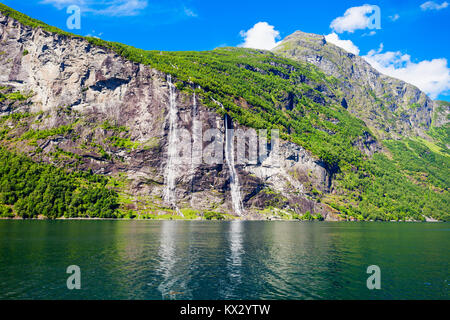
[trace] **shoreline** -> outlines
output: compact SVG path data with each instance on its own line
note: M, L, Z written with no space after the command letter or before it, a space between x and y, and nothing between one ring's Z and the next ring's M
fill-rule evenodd
M295 223L310 222L318 223L323 222L340 223L344 222L359 223L448 223L445 221L433 220L419 221L415 220L399 221L378 221L340 220L324 220L322 221L312 220L280 219L234 219L225 219L221 220L213 219L175 219L137 219L115 218L59 218L55 219L37 218L24 218L16 217L12 218L0 217L0 221L130 221L128 222L135 221L143 222L156 221L171 221L194 222L231 222L235 221L250 222L291 222Z

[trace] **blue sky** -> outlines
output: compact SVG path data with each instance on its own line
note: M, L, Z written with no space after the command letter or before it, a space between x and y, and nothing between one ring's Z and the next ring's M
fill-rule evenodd
M450 101L450 75L448 65L450 18L450 4L445 1L410 0L360 1L315 1L287 0L269 1L265 0L251 1L161 0L30 0L26 1L10 0L0 0L4 4L59 28L83 35L91 35L145 49L171 50L210 50L220 46L237 46L245 43L256 46L261 42L250 41L252 36L263 39L272 38L272 42L278 41L297 30L326 35L330 41L351 51L355 50L381 72L400 78L418 86L432 97ZM81 9L81 30L69 30L65 22L69 16L66 12L68 5L77 4ZM381 15L380 29L371 29L365 26L364 18L372 15L365 10L367 4L379 6ZM249 32L258 22L267 22Z

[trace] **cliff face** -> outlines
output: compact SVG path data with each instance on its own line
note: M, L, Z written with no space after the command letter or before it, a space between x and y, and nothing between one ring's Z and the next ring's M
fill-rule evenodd
M326 41L324 36L297 31L283 40L281 44L272 51L292 59L311 63L315 65L328 75L333 76L339 79L338 85L344 96L341 104L359 118L364 120L379 138L401 138L407 136L418 136L427 137L425 131L430 129L437 106L428 96L412 85L379 73L362 58L346 51Z
M332 175L323 163L301 147L289 142L281 142L279 167L270 157L262 163L229 165L226 155L230 151L223 147L225 163L212 164L170 163L171 148L182 143L170 139L174 126L178 130L185 129L192 133L194 120L201 124L203 132L214 128L224 135L226 124L222 116L201 104L192 94L171 87L166 74L146 66L131 62L106 49L93 46L81 38L72 38L25 26L13 19L0 14L0 85L6 97L0 104L0 116L16 113L28 113L18 123L8 120L5 124L8 136L3 143L7 148L25 153L37 161L43 161L61 166L70 167L116 177L117 187L124 199L124 208L141 213L153 212L161 214L192 209L199 211L215 211L236 214L235 206L236 198L231 184L238 182L238 191L244 207L243 215L249 218L265 218L264 208L273 207L272 212L291 214L318 213L329 219L337 219L332 209L318 201L317 193L331 193ZM232 128L247 130L234 123L229 123ZM165 195L170 191L175 201L170 201ZM19 99L5 93L19 93ZM203 149L207 148L210 142L202 141ZM237 176L230 179L233 170ZM169 187L171 178L175 184Z

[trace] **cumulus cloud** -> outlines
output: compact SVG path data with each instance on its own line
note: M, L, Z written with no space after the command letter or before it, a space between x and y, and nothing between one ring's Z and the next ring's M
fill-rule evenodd
M134 16L140 14L142 10L146 8L148 4L148 0L102 0L98 1L88 0L42 0L41 3L46 4L50 4L54 6L58 9L62 9L71 5L76 5L80 6L83 12L87 12L100 15L113 16Z
M420 6L423 11L432 10L439 10L447 8L449 5L449 3L448 2L444 2L440 4L437 3L433 1L427 1Z
M436 99L441 94L447 94L450 90L450 70L447 65L447 60L444 58L429 60L424 60L416 63L411 61L411 57L407 54L403 54L399 51L388 51L383 53L383 45L381 44L379 50L372 50L363 58L380 72L387 75L404 81L414 85L429 95L432 99Z
M332 33L330 34L325 36L326 41L335 45L347 51L356 55L359 55L360 51L358 47L350 40L343 40L339 39L339 37L336 33Z
M334 32L339 33L348 32L352 33L356 30L360 30L368 28L373 28L373 23L378 24L380 23L379 19L380 19L379 9L377 6L365 4L365 5L357 7L352 7L346 10L343 16L337 18L332 21L330 25ZM375 18L378 21L374 21ZM372 13L375 11L375 14Z
M241 35L244 39L244 43L239 46L241 47L259 49L271 50L279 44L276 40L280 39L280 35L279 31L275 30L275 27L270 25L266 22L257 22L252 28L247 31L241 31Z

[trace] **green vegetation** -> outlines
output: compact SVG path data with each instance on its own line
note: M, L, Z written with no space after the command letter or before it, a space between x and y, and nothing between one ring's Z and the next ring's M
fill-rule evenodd
M297 220L308 221L323 221L324 219L322 215L320 213L316 215L311 214L310 210L309 212L308 210L304 215L300 216L301 215L295 214L294 213L293 218Z
M205 212L204 214L204 218L207 220L225 220L225 216L223 214L215 212Z
M269 188L264 188L261 192L266 195L267 195L267 199L265 202L267 207L276 207L281 208L288 202L287 199L278 193L274 191Z
M16 214L24 218L35 218L41 215L51 219L62 217L86 217L111 218L116 217L118 206L118 196L116 192L105 187L108 180L104 177L85 172L70 173L46 164L35 163L24 156L18 155L1 148L0 153L0 205L3 216L5 212L4 206L13 206Z
M13 210L9 207L5 205L1 204L0 205L0 217L5 218L13 218L14 216Z
M66 125L51 129L45 130L35 130L31 129L28 131L23 135L22 134L21 140L29 140L36 141L41 139L45 139L49 137L60 135L65 135L71 133L73 130L73 126L72 124L70 125Z
M450 155L450 151L448 147L446 146L450 146L450 123L447 123L447 124L441 127L432 127L428 132L429 135L434 138L437 142L437 146L440 147L440 152L445 154Z
M116 133L127 132L130 130L124 126L119 126L111 124L107 119L101 126L104 130L110 131L114 131Z
M402 141L386 141L385 143L394 154L394 159L401 168L402 170L414 175L415 176L423 176L426 180L427 184L442 189L446 189L450 184L450 177L444 168L450 168L450 158L435 151L419 141L411 140L406 140Z
M27 94L23 94L23 93L19 91L11 92L6 92L4 91L9 89L6 87L0 87L0 102L2 102L6 100L9 100L13 102L18 101L25 101L31 97L32 95L32 93Z
M14 93L6 94L6 98L13 101L24 101L28 98L25 96L20 92L12 92Z
M101 145L94 142L91 142L90 145L91 147L95 148L97 153L104 159L111 159L111 155L107 153Z
M445 221L449 221L450 217L447 210L450 198L448 193L449 177L448 173L449 161L448 156L443 156L434 152L421 143L413 140L403 141L386 141L385 144L394 156L392 160L383 154L375 154L373 160L366 162L364 171L338 177L343 189L350 191L339 201L331 201L330 205L344 214L361 220L402 221L409 219L422 221L427 217L431 217Z
M410 109L415 109L413 110L420 108L421 105L419 103L415 103L409 106Z
M50 155L51 155L55 158L54 159L64 158L75 159L79 161L81 161L82 157L79 155L72 152L67 151L63 150L57 146L55 147L56 151L55 152L51 152ZM38 149L35 151L37 152L42 151Z
M131 141L131 139L127 137L123 137L123 135L129 132L128 128L124 126L119 126L112 124L107 120L100 127L107 131L112 131L114 134L114 136L110 137L105 141L108 142L113 146L118 148L132 150L138 148L141 144L138 142ZM117 136L121 134L122 134L122 136Z
M115 136L108 138L108 142L109 140L112 144L114 146L118 148L124 148L130 150L137 149L135 148L139 147L140 143L131 141L129 138L123 138Z
M185 208L187 209L181 209L181 211L184 217L189 220L194 220L200 217L201 215L200 211L198 210L189 209Z

